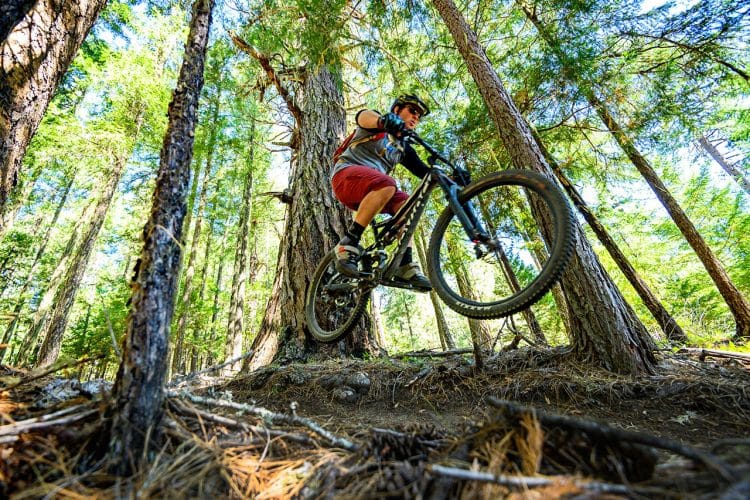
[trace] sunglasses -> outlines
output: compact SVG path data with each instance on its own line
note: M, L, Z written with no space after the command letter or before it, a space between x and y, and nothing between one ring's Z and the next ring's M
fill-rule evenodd
M421 118L422 114L422 111L418 108L411 105L408 105L407 108L411 114L417 116L417 118Z

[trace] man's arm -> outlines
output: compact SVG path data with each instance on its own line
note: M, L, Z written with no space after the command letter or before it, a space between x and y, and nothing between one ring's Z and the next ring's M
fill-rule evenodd
M381 130L379 122L381 116L378 112L371 110L365 109L358 112L355 118L356 124L360 127L367 130Z
M404 154L401 162L411 173L420 178L422 178L428 173L430 168L423 162L411 145L407 143L404 148Z

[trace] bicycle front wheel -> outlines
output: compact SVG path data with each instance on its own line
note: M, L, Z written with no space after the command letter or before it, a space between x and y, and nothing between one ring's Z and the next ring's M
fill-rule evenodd
M572 254L574 244L573 215L563 195L554 183L541 174L524 170L509 170L489 175L470 184L459 195L459 200L466 210L472 212L489 237L486 241L472 241L450 207L442 212L432 233L428 251L428 270L433 286L440 297L450 308L467 317L479 319L500 318L525 309L540 299L560 277ZM540 213L550 214L539 218Z
M315 272L306 294L305 315L309 331L315 339L321 342L333 342L349 332L354 328L365 309L370 295L371 287L364 287L357 278L349 278L337 272L335 266L335 254L331 251L322 259Z

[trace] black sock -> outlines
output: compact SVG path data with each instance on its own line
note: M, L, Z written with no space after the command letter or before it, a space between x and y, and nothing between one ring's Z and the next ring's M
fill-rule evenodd
M355 221L354 221L348 229L342 241L348 244L358 245L365 228Z
M408 246L404 253L401 262L401 266L412 263L413 258L412 253L412 248Z

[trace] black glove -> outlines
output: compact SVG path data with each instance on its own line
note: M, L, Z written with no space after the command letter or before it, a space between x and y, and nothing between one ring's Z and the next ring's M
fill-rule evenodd
M402 134L405 130L405 124L403 120L397 115L391 112L390 112L380 117L379 121L380 127L392 135L397 136Z

